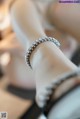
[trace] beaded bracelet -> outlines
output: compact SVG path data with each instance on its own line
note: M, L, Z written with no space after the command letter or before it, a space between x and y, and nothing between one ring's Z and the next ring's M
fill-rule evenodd
M40 38L34 42L33 43L29 49L28 50L26 54L26 61L30 68L32 69L32 67L30 63L30 57L32 53L36 48L39 44L49 41L54 43L57 47L60 47L60 43L54 38L50 37L42 37L44 38Z

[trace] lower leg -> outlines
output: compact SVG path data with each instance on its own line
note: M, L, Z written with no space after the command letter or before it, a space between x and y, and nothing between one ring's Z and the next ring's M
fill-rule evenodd
M52 80L57 79L57 77L58 77L66 72L71 71L77 69L77 67L66 58L60 50L60 49L55 46L55 44L49 43L45 43L40 46L38 46L38 50L35 50L31 57L31 63L36 76L36 80L37 98L39 106L42 106L42 102L39 97L43 91L44 87L50 84ZM19 1L20 0L16 1L14 5L13 5L11 9L11 13L13 25L14 28L20 41L25 49L26 51L26 45L24 44L27 44L27 47L30 47L33 41L34 41L40 37L46 36L46 34L45 34L41 24L38 18L38 15L33 3L29 0L25 1L27 0ZM25 12L26 10L26 14Z

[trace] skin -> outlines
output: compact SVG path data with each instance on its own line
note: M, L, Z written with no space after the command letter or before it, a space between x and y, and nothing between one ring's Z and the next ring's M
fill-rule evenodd
M15 86L18 87L24 88L31 89L35 88L35 84L33 72L29 70L31 69L28 67L26 68L27 65L25 65L25 60L24 55L25 57L25 52L24 48L17 39L16 36L16 35L13 31L12 33L11 23L8 27L3 29L3 31L1 28L2 36L2 40L0 42L0 55L2 55L7 52L10 55L11 59L7 66L4 66L2 67L4 72L6 73L9 78L10 84ZM3 16L7 16L9 12L9 8L10 0L6 1L6 0L1 4L0 3L1 8L0 6L0 12ZM3 17L0 17L0 21L2 18ZM27 78L26 76L27 73Z
M33 73L29 70L31 69L27 69L25 64L24 55L24 49L18 41L14 32L12 32L12 29L10 25L8 29L7 27L7 30L5 30L6 28L2 31L2 30L1 28L2 34L3 39L0 42L0 56L7 52L8 53L9 53L11 59L8 65L7 66L3 66L1 67L3 70L7 75L9 79L10 80L5 80L5 76L2 81L0 81L0 111L1 113L4 109L8 114L8 119L16 119L20 117L24 112L26 110L31 106L32 102L33 101L26 100L19 98L18 97L3 89L7 87L8 83L17 87L32 89L35 88L35 82L33 77ZM1 4L0 5L0 16L1 14L5 16L9 13L9 0L3 0L5 1ZM1 21L1 16L0 19ZM1 62L1 58L0 60ZM26 75L27 73L27 77Z
M76 39L80 44L80 24L79 26L80 22L80 11L79 13L80 9L80 5L77 3L72 4L66 3L67 4L63 3L55 3L57 4L52 4L50 8L48 13L51 23L55 25L58 29L67 33L71 35L76 38Z
M66 58L59 48L54 44L50 42L51 43L46 43L42 44L39 46L37 48L32 54L30 60L31 60L31 64L33 68L34 74L35 72L36 82L36 99L39 106L42 107L44 104L44 94L48 93L45 91L47 86L50 86L51 82L55 79L55 80L60 76L67 72L72 71L78 68L71 62ZM29 48L33 41L34 41L40 37L46 36L46 35L38 17L38 14L34 5L32 1L29 0L25 1L26 0L20 1L18 0L12 5L11 10L11 15L13 27L19 39L19 40L25 49L25 51ZM43 94L42 94L43 92L45 93ZM25 13L26 10L26 15ZM33 21L32 19L33 17Z
M4 38L4 42L0 42L0 47L1 49L0 49L0 53L3 53L3 52L7 51L12 54L13 57L11 58L14 59L12 60L12 63L10 64L9 66L11 66L11 64L13 64L14 63L15 69L20 65L21 65L21 63L23 63L23 59L24 59L24 53L23 53L23 50L25 52L28 49L28 47L30 47L31 43L40 37L47 35L45 34L44 29L42 27L41 23L40 23L37 15L37 12L32 2L30 2L30 0L27 0L27 2L28 4L25 4L25 1L24 0L20 1L21 3L18 3L18 1L12 5L12 7L11 7L11 16L12 16L13 27L14 27L14 29L16 31L17 37L19 38L17 40L16 42L13 42L15 40L14 34L12 34L9 37L7 37L7 42L6 42L6 39ZM64 72L68 72L68 71L71 71L77 69L77 67L73 64L63 54L53 43L45 43L40 45L40 46L38 46L38 48L34 51L34 53L32 54L32 56L31 56L31 64L32 64L33 70L34 71L36 78L36 90L37 92L36 92L36 100L37 100L38 105L41 107L44 105L44 101L43 100L44 100L44 96L41 93L43 93L44 92L44 94L49 93L49 92L45 92L45 87L50 86L50 85L52 81L57 80L57 78L64 74ZM4 111L5 108L3 105L5 101L7 102L6 104L7 104L6 108L7 108L7 111L12 118L12 115L15 115L15 118L17 115L11 113L14 112L15 113L15 111L14 110L16 110L17 109L19 114L21 115L24 112L22 110L24 110L24 108L26 109L28 107L27 104L25 104L22 100L22 103L24 103L24 104L21 104L21 101L19 105L21 105L22 108L21 108L21 111L19 109L17 109L18 107L16 109L16 106L13 108L13 111L12 111L12 109L10 110L9 108L11 108L12 107L12 103L10 104L10 102L9 101L7 102L5 99L6 99L5 97L4 94L7 94L3 92L0 94L2 98L1 98L1 103L2 105L1 105ZM26 80L26 82L28 83L26 79L27 79L27 76L26 73L28 73L28 67L24 66L25 65L25 62L24 62L24 65L21 67L21 70L23 66L23 70L26 70L25 74L23 73L23 77L25 75L25 80ZM11 97L12 95L9 95L8 93L6 97L9 98L11 101L13 101L13 104L18 102L17 101L19 102L19 99L18 100L15 100L15 98L14 97ZM17 44L17 41L20 41L18 43L21 43L22 46L22 50L21 47L19 46L19 44ZM21 79L21 77L20 76L18 77L19 80L18 80L18 83L20 83L20 79L23 80L23 78ZM24 8L24 5L26 5L26 14L22 14L25 13L25 10L23 9ZM31 69L29 73L29 76L32 75L33 78L33 75L31 74ZM34 19L35 19L30 21L30 19L32 19L32 14ZM23 86L22 85L19 85L19 84L15 86L20 86L21 87L21 86L24 87L24 85ZM27 85L25 85L25 89L27 87ZM16 73L14 72L15 70L13 70L13 72L11 74L13 74L13 72ZM31 9L30 8L32 8L32 11L30 11ZM22 12L20 13L20 9ZM20 30L16 30L16 28ZM4 47L8 45L8 47ZM12 69L13 69L13 65L12 65ZM59 90L59 94L60 94L60 90ZM26 18L27 17L27 20L25 20ZM32 28L33 25L35 26ZM11 68L9 69L10 72ZM19 71L19 74L21 74L22 75ZM12 37L9 39L9 37ZM16 60L16 57L17 57L17 60ZM22 61L20 60L22 58ZM11 75L11 78L12 78L12 75ZM13 80L16 78L13 78ZM8 102L9 102L9 105L8 105ZM20 4L20 6L18 4ZM23 20L22 18L24 18ZM37 18L36 20L35 18ZM35 25L34 23L36 23ZM20 63L19 61L21 61ZM29 7L28 7L29 4ZM27 17L28 14L28 17ZM14 84L15 85L16 83ZM28 10L28 12L27 11ZM29 104L29 102L28 103Z

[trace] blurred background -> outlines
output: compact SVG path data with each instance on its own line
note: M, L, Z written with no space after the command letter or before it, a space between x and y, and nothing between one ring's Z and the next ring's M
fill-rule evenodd
M30 106L35 98L35 80L33 72L30 71L30 69L26 68L26 66L24 57L25 51L24 49L20 43L12 27L11 22L10 14L9 9L10 4L12 0L4 0L0 0L0 112L3 111L9 112L8 113L8 119L18 119L18 117L22 115ZM66 56L74 63L78 66L80 65L80 45L76 37L73 36L75 35L72 35L61 30L56 27L56 25L51 23L50 26L46 25L45 25L44 30L48 36L54 37L57 39L61 42L61 49ZM44 5L42 4L47 3L48 5L47 0L44 1L36 0L37 11L41 14L42 12L42 16L41 20L42 24L46 24L46 17L44 20ZM78 15L76 19L79 19L80 15L79 16ZM57 1L53 3L56 4ZM58 3L58 6L59 6L60 3ZM57 10L59 7L56 7ZM74 12L74 7L73 6L73 10ZM63 6L63 10L64 12L64 8ZM80 29L80 25L79 23L79 27ZM45 6L47 6L46 4ZM76 13L72 13L74 14ZM14 1L16 0L13 0Z

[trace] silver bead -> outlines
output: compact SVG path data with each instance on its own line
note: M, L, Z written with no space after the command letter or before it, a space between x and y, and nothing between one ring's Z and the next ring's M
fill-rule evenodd
M31 68L30 59L30 57L35 48L40 44L44 42L50 41L54 43L55 45L59 47L60 45L60 44L56 39L49 37L42 37L44 38L39 38L39 40L36 40L29 49L26 54L26 61Z

